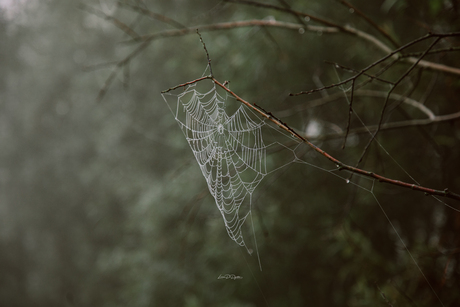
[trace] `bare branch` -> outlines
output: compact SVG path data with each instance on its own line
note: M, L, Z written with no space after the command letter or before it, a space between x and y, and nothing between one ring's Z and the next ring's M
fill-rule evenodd
M206 53L208 64L211 76L214 77L211 64L211 59L210 59L208 51L204 42L202 38L201 34L200 34L198 29L196 29L196 33L197 33L199 37L204 49Z
M353 113L353 103L355 83L356 79L355 78L352 82L350 99L348 103L349 103L348 121L347 122L346 134L345 134L343 143L342 148L343 149L344 149L346 144L347 138L349 132L351 120L351 117Z
M336 165L339 170L344 170L348 171L378 180L379 182L383 182L418 191L424 192L430 195L442 196L460 201L460 195L452 192L447 189L442 190L438 190L421 186L416 184L407 183L402 181L392 179L348 165L335 158L309 141L306 137L301 135L271 113L266 111L259 107L248 102L241 98L214 78L209 76L207 76L177 86L163 92L165 92L195 83L205 79L211 79L216 84L227 92L237 100L256 112L296 138L300 141L304 142L314 150L328 159Z
M102 100L105 95L111 84L115 78L119 71L119 69L117 68L115 68L106 80L103 86L99 91L96 101L99 102Z
M208 79L212 79L212 77L210 76L206 76L199 78L192 81L181 84L178 85L163 91L160 93L167 93L178 88L187 86L198 82L202 80Z

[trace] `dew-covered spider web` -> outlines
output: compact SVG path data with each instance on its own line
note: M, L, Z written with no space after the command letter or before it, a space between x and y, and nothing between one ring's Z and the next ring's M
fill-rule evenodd
M253 250L248 248L242 228L246 221L251 215L251 199L254 192L266 175L296 160L295 152L298 142L290 142L295 146L291 148L272 140L279 133L272 129L261 116L256 114L247 107L233 100L233 106L227 106L226 101L230 96L219 93L215 84L208 80L211 85L207 91L201 92L197 90L197 83L187 86L179 95L172 95L173 103L171 109L195 157L210 192L223 219L226 230L230 238L239 245L245 247L250 254Z

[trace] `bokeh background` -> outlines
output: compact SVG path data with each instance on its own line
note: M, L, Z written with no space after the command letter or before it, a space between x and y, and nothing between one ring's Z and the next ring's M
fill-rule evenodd
M139 45L115 25L120 21L142 35L174 29L173 25L141 14L127 7L127 3L170 18L188 27L231 21L261 19L300 23L294 16L275 10L214 0L98 1L70 0L0 1L0 8L0 306L420 306L456 306L460 301L460 219L458 202L447 199L437 200L418 192L376 183L371 194L369 182L354 176L354 186L326 171L336 167L320 155L306 155L303 159L319 168L295 164L267 177L253 195L253 217L263 271L259 270L258 260L230 240L205 181L184 138L160 92L171 87L200 77L207 67L207 58L197 34L157 39L114 77L103 97L98 95L115 67L110 64L122 60ZM312 141L346 163L355 165L370 136L351 134L345 150L341 149L343 139L333 135L347 128L348 106L344 98L314 107L308 103L340 92L339 88L307 96L289 97L288 93L317 88L351 76L351 72L334 68L329 61L360 70L386 54L353 35L304 32L275 28L251 27L202 33L217 80L229 80L232 91L271 112L301 133L312 133ZM460 192L460 125L455 120L427 126L383 131L378 136L384 149L372 145L360 167L397 179L412 182L406 172L425 186ZM350 1L386 31L401 45L433 31L445 33L460 31L460 4L457 0ZM437 116L459 112L460 79L458 75L415 69L395 92L425 103ZM294 9L367 32L392 46L353 9L337 1L272 1L265 2ZM384 99L357 97L353 107L367 125L377 124ZM424 118L418 110L393 101L387 121ZM459 49L426 56L428 60L460 68ZM384 75L394 81L410 66L398 63ZM458 37L448 37L435 48L459 47ZM411 47L410 52L425 51L429 41ZM388 86L372 83L368 88L388 92ZM235 274L243 279L217 279L222 274ZM354 116L351 127L362 127ZM411 252L413 259L402 244L402 239Z

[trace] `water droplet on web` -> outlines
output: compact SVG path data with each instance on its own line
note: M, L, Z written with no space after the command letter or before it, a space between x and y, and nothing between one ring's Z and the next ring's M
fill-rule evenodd
M309 16L305 16L304 19L307 23L308 22L310 21L310 17Z
M349 13L353 14L354 13L354 9L352 8L350 8L349 11Z
M346 179L346 182L347 184L351 182L350 181L349 179Z
M305 29L303 28L299 28L298 31L300 34L304 34L305 33Z

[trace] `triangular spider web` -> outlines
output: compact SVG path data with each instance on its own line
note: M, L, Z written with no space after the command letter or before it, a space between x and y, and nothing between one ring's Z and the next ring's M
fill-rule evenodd
M236 101L231 107L225 102L233 97L226 95L225 99L219 93L213 81L211 88L206 91L200 92L197 88L197 83L190 84L178 95L169 94L175 99L170 107L194 155L211 194L223 218L225 227L229 237L239 245L245 247L250 254L253 250L248 247L244 239L242 228L247 218L251 216L251 201L253 192L266 175L296 160L296 150L299 143L293 140L292 148L275 141L276 135L281 133L286 138L285 134L275 130L249 108ZM170 105L164 94L163 98ZM237 109L232 112L232 107Z

